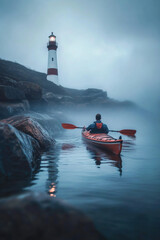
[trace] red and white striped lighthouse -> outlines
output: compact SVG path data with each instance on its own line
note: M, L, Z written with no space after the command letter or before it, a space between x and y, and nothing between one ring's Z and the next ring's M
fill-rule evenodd
M51 81L56 84L59 85L58 74L57 60L57 56L56 51L58 46L57 45L56 41L56 37L53 33L53 31L49 37L49 41L47 45L48 51L48 67L47 76L47 80Z

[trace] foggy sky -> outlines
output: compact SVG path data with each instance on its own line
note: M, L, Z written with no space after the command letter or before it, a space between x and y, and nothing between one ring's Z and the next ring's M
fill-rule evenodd
M59 78L62 86L82 89L91 87L100 88L107 91L109 97L119 100L131 100L148 109L153 110L159 110L160 100L159 91L160 93L160 1L158 0L54 0L0 0L0 58L17 62L37 71L43 72L47 72L47 58L48 54L46 46L48 41L48 37L52 31L57 36L58 48L57 52L58 58L58 62Z

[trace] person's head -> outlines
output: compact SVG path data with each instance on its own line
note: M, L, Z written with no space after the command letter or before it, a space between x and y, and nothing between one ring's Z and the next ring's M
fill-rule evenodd
M101 114L97 113L99 114L96 114L96 120L101 120Z

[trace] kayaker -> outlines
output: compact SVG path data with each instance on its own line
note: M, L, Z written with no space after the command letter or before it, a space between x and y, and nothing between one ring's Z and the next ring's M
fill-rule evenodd
M90 130L91 133L107 133L108 135L109 130L106 124L102 123L101 120L101 114L97 113L99 114L96 114L95 119L96 117L96 121L88 126L86 129L88 131Z

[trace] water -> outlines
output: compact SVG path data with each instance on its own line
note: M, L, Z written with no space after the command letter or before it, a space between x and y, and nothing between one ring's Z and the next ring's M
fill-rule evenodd
M106 119L110 129L115 129L132 128L137 129L136 139L123 136L124 142L121 157L116 156L88 146L82 141L80 130L69 130L64 132L57 140L55 148L44 154L43 155L40 170L29 183L25 183L20 189L21 192L29 190L47 192L52 197L60 198L86 213L94 222L98 230L106 236L110 240L120 239L137 240L160 240L160 232L159 228L160 222L160 148L159 139L160 133L158 120L134 115L127 115L127 113L121 113L117 119L116 113L111 114L105 118L105 113L103 113L104 119ZM72 123L79 125L90 123L90 116L84 121L79 115ZM12 195L15 190L9 182L7 186L2 185L3 192L12 190ZM119 138L119 134L115 133L111 135Z

